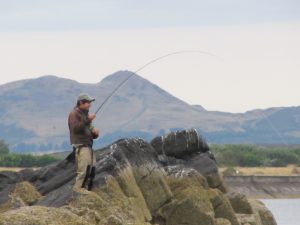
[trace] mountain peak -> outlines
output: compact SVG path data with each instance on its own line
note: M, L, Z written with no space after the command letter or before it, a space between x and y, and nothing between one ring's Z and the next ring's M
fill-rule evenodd
M41 76L35 79L59 79L61 78L55 75L44 75L42 76Z
M203 111L207 111L206 110L203 106L199 105L192 105L195 109L201 112Z
M102 78L101 82L104 81L110 81L108 82L114 81L112 82L116 81L119 81L124 80L130 76L133 75L133 77L145 80L144 78L136 74L134 74L134 72L126 70L121 70L119 71L118 71L107 76L103 79Z

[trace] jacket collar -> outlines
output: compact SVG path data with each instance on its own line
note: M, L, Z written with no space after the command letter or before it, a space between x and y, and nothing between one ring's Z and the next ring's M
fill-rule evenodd
M86 115L88 115L89 111L90 110L85 110L78 108L80 107L75 107L75 111L76 110Z

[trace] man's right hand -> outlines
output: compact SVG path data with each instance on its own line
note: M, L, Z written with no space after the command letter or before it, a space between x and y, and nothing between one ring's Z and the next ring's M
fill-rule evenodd
M89 114L88 117L90 121L92 121L96 118L96 114Z

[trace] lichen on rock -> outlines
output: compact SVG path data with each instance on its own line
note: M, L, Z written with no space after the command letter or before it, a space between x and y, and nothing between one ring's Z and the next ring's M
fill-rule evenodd
M42 196L36 189L33 185L26 181L24 181L19 183L15 184L13 191L9 194L8 199L6 202L1 205L0 206L0 212L2 212L13 209L19 208L23 206L28 206L32 205L36 202L42 198Z
M34 224L43 225L90 225L84 219L76 215L68 210L64 208L58 208L38 206L27 206L17 209L8 211L0 215L1 225L30 225Z

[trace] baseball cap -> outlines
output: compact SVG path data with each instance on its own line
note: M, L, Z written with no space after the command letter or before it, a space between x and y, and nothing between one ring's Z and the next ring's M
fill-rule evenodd
M82 101L83 100L91 102L95 101L95 98L93 98L89 95L86 93L82 93L78 96L77 101Z

